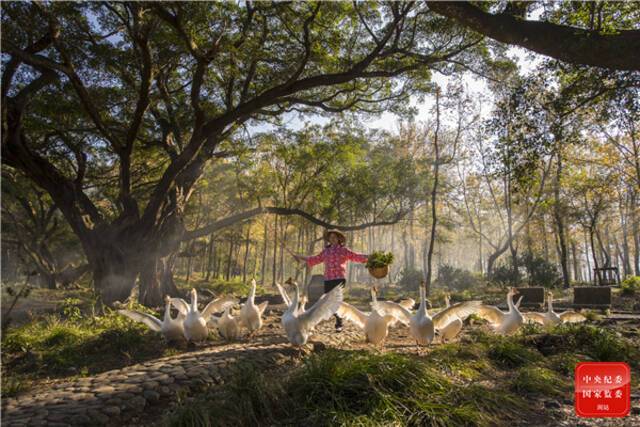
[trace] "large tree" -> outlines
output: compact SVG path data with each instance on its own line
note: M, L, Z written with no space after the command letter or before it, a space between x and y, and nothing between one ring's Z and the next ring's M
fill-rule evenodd
M48 193L80 241L93 275L95 285L105 303L127 298L139 274L151 280L144 293L147 302L158 302L161 293L152 273L159 260L175 252L180 242L199 233L184 228L184 210L207 163L226 154L220 147L226 140L232 147L240 128L260 120L276 121L285 111L318 111L328 113L360 109L366 111L403 110L410 95L428 90L429 68L450 69L460 62L472 63L481 39L453 26L420 3L265 3L261 2L121 3L16 3L3 3L2 73L2 162L19 170ZM309 215L295 209L257 207L217 221L205 231L266 212Z

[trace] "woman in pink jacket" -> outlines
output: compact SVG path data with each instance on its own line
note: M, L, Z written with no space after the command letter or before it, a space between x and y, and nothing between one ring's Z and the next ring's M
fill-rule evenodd
M324 265L324 294L330 291L335 287L346 283L346 266L348 261L363 263L367 263L368 255L356 253L344 246L346 238L339 230L325 230L324 237L327 246L318 255L310 256L293 255L298 261L305 261L307 265L311 267L322 262ZM342 331L343 323L341 318L336 313L336 331Z

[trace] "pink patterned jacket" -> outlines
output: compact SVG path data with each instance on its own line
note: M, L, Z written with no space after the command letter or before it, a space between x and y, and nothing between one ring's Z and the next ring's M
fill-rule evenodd
M311 267L324 261L324 277L325 281L345 278L346 274L346 267L347 261L362 263L366 262L368 258L368 255L356 253L345 247L337 245L325 247L321 253L317 255L307 257L306 260L307 265Z

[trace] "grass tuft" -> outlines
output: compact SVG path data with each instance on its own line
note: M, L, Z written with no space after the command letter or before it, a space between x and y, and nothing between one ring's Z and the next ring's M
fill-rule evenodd
M542 356L538 351L528 348L516 341L515 338L507 337L496 337L495 341L488 351L488 356L498 367L505 368L513 368L536 362L540 360Z
M517 419L527 413L526 402L510 393L476 384L465 386L453 383L444 375L433 368L428 360L395 354L372 355L366 352L327 350L318 355L311 355L301 367L287 376L278 377L245 366L234 373L231 380L223 387L202 396L198 403L178 408L166 422L172 426L195 425L272 425L276 424L297 425L415 425L438 426L471 425L494 425Z
M553 371L543 367L533 366L524 366L519 368L514 378L511 383L511 389L518 393L525 392L525 393L540 394L546 396L558 396L563 395L564 383Z
M568 351L574 351L581 354L585 354L596 361L627 361L633 365L638 366L640 358L638 347L633 345L623 338L618 336L614 331L593 325L583 324L564 324L555 328L553 332L565 335L568 339L570 348L566 349Z

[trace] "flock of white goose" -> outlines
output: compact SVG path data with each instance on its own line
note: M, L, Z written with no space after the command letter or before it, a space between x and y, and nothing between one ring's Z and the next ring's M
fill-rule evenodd
M504 312L497 307L483 304L479 301L468 301L450 305L447 297L444 309L428 310L424 287L420 285L420 301L417 311L411 312L416 302L410 298L397 302L377 300L375 287L371 289L371 312L364 312L343 301L343 287L339 286L321 297L314 305L307 309L307 297L300 294L298 283L290 282L294 289L293 300L279 283L275 285L287 307L280 320L290 343L297 347L305 345L318 323L331 318L335 313L362 329L367 342L377 345L383 345L390 328L398 324L408 326L410 334L418 346L426 346L438 339L441 343L453 339L462 329L464 320L473 314L488 321L490 327L495 333L504 335L513 334L526 322L538 323L546 327L566 322L581 322L587 320L582 314L572 311L557 313L552 309L553 296L551 292L547 292L548 309L545 313L531 312L522 313L519 309L521 298L514 304L513 297L519 292L514 288L510 288L507 294L508 311ZM180 298L167 298L163 320L143 312L128 310L118 310L121 314L145 324L153 330L161 333L168 342L185 339L190 342L203 341L208 337L210 327L215 327L224 339L231 341L240 338L243 328L247 328L249 338L263 326L262 318L268 303L255 304L256 281L252 280L248 299L241 306L238 317L232 314L232 309L239 302L233 297L221 297L210 302L202 312L198 310L198 296L196 290L192 288L190 304ZM171 317L171 305L179 311L176 317ZM222 313L219 317L214 313Z

